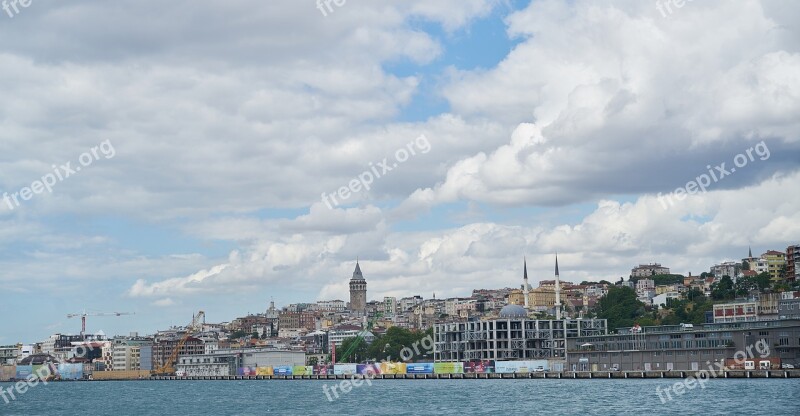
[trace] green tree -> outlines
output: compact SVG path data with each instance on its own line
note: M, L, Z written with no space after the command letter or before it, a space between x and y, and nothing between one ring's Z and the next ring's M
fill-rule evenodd
M705 300L705 296L703 291L697 288L692 288L687 292L685 297L690 301L696 301L698 300L703 301Z
M736 296L742 297L748 295L751 291L756 290L760 290L760 287L756 277L754 276L746 276L738 279L734 287Z
M741 265L741 269L745 271L751 270L750 269L750 265L748 261L747 260L743 260Z
M337 362L352 362L359 363L369 358L367 353L368 347L367 342L361 337L351 337L343 340L342 346L337 349L337 351L341 351L341 356L337 356Z
M645 312L645 306L642 302L638 301L635 291L628 287L610 287L607 295L603 296L600 300L597 309L597 316L602 319L607 319L609 329L614 330L617 328L630 327L637 323L637 318L641 317Z
M430 347L432 342L432 329L425 331L412 331L398 327L393 327L388 329L386 333L375 338L368 350L368 356L376 361L385 360L390 360L399 361L404 358L408 358L408 350L404 357L401 355L404 348L408 348L416 355L422 356L426 354L432 356L432 348L426 350L426 347ZM431 337L423 343L422 339L427 337Z
M703 295L702 291L693 289L687 293L686 299L669 299L667 302L667 308L671 310L670 314L661 319L661 325L677 325L682 323L701 324L705 322L705 318L706 312L713 309L713 302Z
M653 279L656 286L677 284L678 283L682 283L684 278L682 275L674 274L661 274L659 275L654 275L648 278Z
M239 339L244 337L248 334L245 331L241 330L236 330L230 334L230 338L233 339Z
M718 300L734 299L735 297L734 283L730 276L724 275L719 281L712 284L711 289L711 294L713 299Z

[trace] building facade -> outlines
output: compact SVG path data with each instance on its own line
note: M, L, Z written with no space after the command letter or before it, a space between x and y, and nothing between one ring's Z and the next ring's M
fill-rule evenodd
M141 337L133 337L129 338L117 338L112 341L111 354L111 369L115 371L129 371L142 369L141 360L141 347L144 345L152 345L152 339Z
M154 343L152 347L152 364L151 368L156 369L164 365L168 360L175 350L180 344L180 338L177 337L169 339L161 339ZM190 337L180 346L177 356L197 355L201 355L205 353L204 343L200 338ZM145 357L142 353L142 359Z
M720 279L724 276L728 276L735 281L741 274L741 264L734 262L725 262L715 265L710 268L710 272L716 279Z
M503 308L499 318L488 320L472 320L434 324L435 361L499 360L516 360L562 358L566 357L566 340L577 336L600 335L607 333L607 322L602 319L578 319L544 320L528 319L526 310L518 305L509 305Z
M397 309L397 299L394 297L384 297L383 304L382 312L384 316L395 316Z
M279 315L279 329L302 329L308 331L312 331L316 329L317 318L315 314L310 312L284 312Z
M328 342L332 345L340 347L345 339L356 337L361 335L367 343L371 343L374 339L374 334L364 330L361 327L353 325L341 325L332 329L328 333Z
M773 281L778 281L782 278L782 274L786 265L786 253L773 250L771 250L761 255L762 259L766 261L767 265L767 271Z
M632 329L613 335L582 337L568 339L567 369L574 371L608 371L614 369L625 371L694 371L706 369L711 365L733 358L739 352L765 358L764 356L780 358L783 363L796 364L800 361L800 320L778 320L697 325L692 327L676 326L644 327L637 331Z
M750 322L759 320L758 305L757 301L739 301L741 302L736 302L721 304L717 304L713 306L714 323Z
M670 268L665 267L658 263L654 263L643 265L641 264L631 270L631 277L647 277L655 275L670 274Z
M306 363L305 352L301 351L279 350L269 350L253 348L231 349L218 350L210 354L183 356L179 357L176 367L176 375L181 376L222 376L237 375L237 369L243 367L251 367L304 366Z
M792 282L798 281L798 278L800 278L800 268L797 267L800 266L800 245L792 245L787 247L786 254L786 270L787 272L786 279Z
M780 319L800 319L800 297L791 298L787 297L783 298L779 301L779 312L778 312Z
M317 301L317 309L322 312L344 312L346 309L346 302L342 300L332 300L328 301Z
M20 354L20 345L10 345L6 346L0 346L0 365L9 365L16 364L17 359Z

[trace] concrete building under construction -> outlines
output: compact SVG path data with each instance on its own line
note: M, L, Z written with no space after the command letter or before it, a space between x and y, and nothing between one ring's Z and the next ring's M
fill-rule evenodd
M508 305L501 310L499 318L490 320L472 320L464 322L441 323L434 326L435 355L436 361L505 360L555 358L565 359L567 340L571 338L606 335L607 331L607 324L605 319L576 319L548 320L529 319L524 308L518 305Z

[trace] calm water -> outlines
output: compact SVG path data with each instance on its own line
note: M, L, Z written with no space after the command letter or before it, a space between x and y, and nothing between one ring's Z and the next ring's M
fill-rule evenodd
M656 387L664 388L678 380L376 380L370 385L364 384L330 403L323 392L322 385L332 386L334 381L178 381L95 382L52 383L36 386L7 405L0 396L0 415L188 415L192 414L233 415L295 414L300 415L356 414L385 415L544 414L551 415L584 414L610 415L619 414L713 414L800 415L800 380L763 380L711 380L704 390L694 388L663 405L655 392ZM11 384L0 382L0 387L8 388Z

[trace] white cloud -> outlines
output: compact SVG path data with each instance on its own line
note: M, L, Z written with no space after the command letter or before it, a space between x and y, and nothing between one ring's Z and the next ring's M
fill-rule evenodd
M438 232L396 232L386 236L377 230L371 235L293 236L284 243L257 243L246 256L236 255L208 280L206 274L145 285L139 281L130 291L140 295L184 295L193 293L185 287L189 282L197 284L196 290L222 290L279 281L285 290L320 287L318 299L347 298L347 281L352 271L352 241L367 237L377 242L380 249L366 259L362 256L361 266L368 281L371 300L387 295L403 296L418 294L447 296L468 295L473 288L515 286L519 284L520 260L526 254L533 282L551 278L553 254L558 251L565 279L574 281L612 279L628 275L630 268L641 262L658 261L672 268L674 272L699 274L718 261L743 258L747 246L782 249L800 234L800 215L795 208L800 202L800 194L787 195L782 191L800 179L800 172L788 176L776 176L758 185L740 190L722 190L691 196L668 209L653 195L642 196L634 202L600 201L595 210L575 223L555 224L547 227L477 223ZM275 270L276 264L285 264L285 269Z

